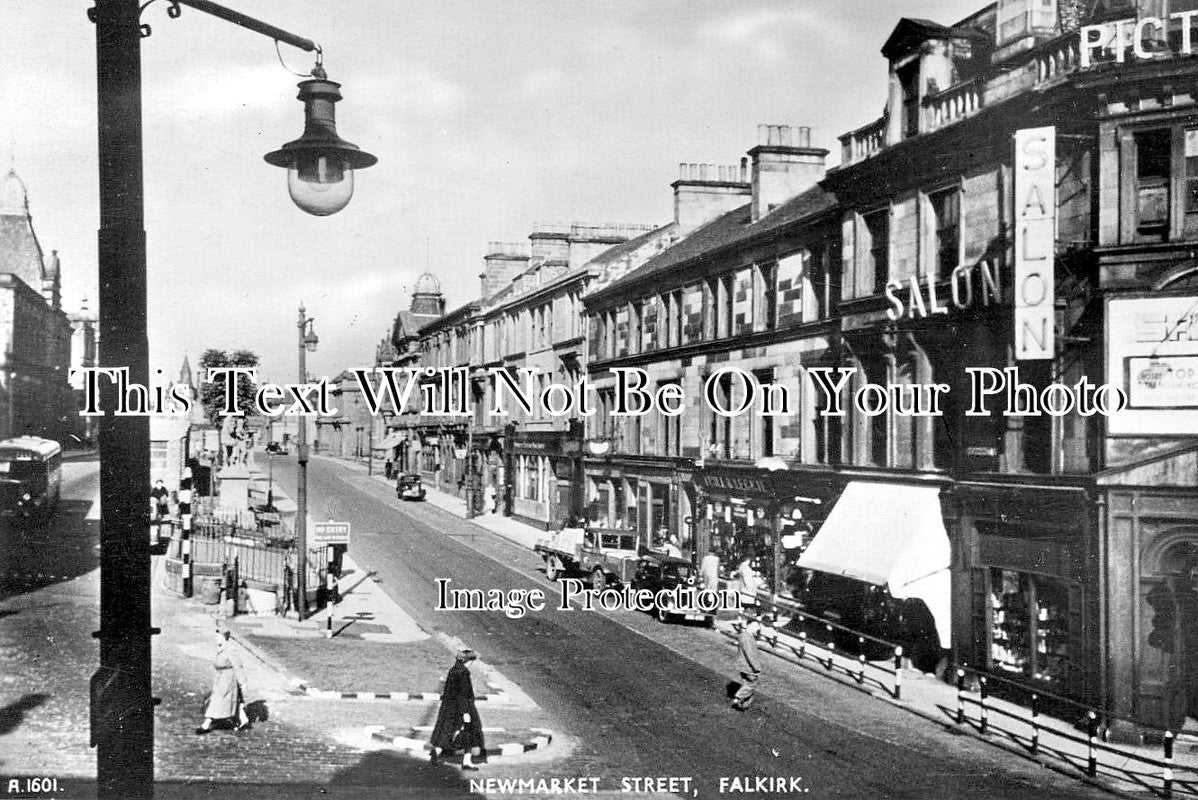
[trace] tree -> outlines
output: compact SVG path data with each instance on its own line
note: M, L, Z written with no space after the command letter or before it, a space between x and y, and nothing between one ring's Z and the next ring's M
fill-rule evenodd
M222 418L219 413L224 407L226 388L226 379L222 376L213 381L208 381L208 370L212 368L235 367L256 367L259 363L259 358L254 352L247 350L236 350L229 354L224 350L209 348L202 353L200 360L201 400L207 419L214 424L218 424ZM256 415L258 409L252 404L256 388L246 376L238 376L236 393L240 409L248 416Z

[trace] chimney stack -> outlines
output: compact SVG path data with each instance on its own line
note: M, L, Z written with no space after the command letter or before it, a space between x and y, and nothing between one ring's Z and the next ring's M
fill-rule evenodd
M810 127L794 127L786 125L758 125L758 145L748 152L752 160L751 188L752 202L752 221L756 221L776 207L807 190L823 179L826 167L825 162L828 150L810 147Z
M687 163L680 163L678 178L672 185L674 191L675 221L680 233L684 234L743 204L750 194L749 173L747 159L742 159L740 166Z
M522 243L498 242L490 242L484 260L484 269L480 276L480 297L485 300L510 284L514 278L527 268L529 259L527 246Z

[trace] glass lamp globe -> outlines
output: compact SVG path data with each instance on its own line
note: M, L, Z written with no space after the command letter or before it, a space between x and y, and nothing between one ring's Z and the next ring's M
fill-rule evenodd
M335 116L335 103L341 99L340 84L328 80L324 70L318 66L312 72L313 77L299 83L298 99L305 103L305 130L300 138L287 143L264 157L269 164L287 169L289 195L300 209L317 216L327 216L343 209L352 197L354 189L354 171L377 164L377 157L340 138L336 131Z
M327 216L342 210L349 202L354 192L354 171L345 160L335 155L318 155L313 152L297 156L288 167L288 190L291 198L300 209L317 216Z

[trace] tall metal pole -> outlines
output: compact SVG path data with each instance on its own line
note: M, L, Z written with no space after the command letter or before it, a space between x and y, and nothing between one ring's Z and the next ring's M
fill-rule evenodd
M299 619L304 620L307 616L306 572L307 558L306 516L307 512L307 471L308 455L307 432L307 416L301 415L297 417L299 423L297 451L298 455L297 512L295 527L296 531L297 559L297 583L298 601L296 606ZM306 360L306 337L308 322L303 305L298 308L298 379L301 384L307 383Z
M109 383L101 388L101 405L108 413L100 422L100 631L100 668L92 680L92 740L97 746L97 791L100 798L140 799L153 797L153 700L151 694L151 628L148 488L150 484L149 455L149 419L145 416L115 416L117 388ZM96 0L93 17L96 27L100 225L98 246L100 365L129 368L129 382L148 385L149 372L146 324L146 252L144 214L139 13L139 0Z

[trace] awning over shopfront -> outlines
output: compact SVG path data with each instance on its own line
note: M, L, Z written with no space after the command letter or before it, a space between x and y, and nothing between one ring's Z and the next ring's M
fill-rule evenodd
M941 647L950 647L950 546L942 517L938 487L876 482L852 481L847 486L819 531L797 563L801 567L848 577L886 587L895 599L918 598L925 602L935 621Z
M381 441L374 444L373 447L374 450L389 450L400 444L404 437L400 434L390 434Z

